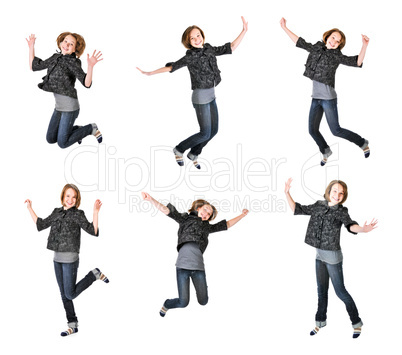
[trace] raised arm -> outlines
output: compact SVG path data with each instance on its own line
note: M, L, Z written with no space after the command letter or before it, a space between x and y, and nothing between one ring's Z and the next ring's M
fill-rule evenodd
M35 224L37 223L37 220L38 218L36 214L33 210L32 208L32 204L31 200L27 199L24 203L27 203L27 207L30 214Z
M286 23L286 19L282 18L280 21L280 24L282 28L294 43L296 43L299 37L287 28Z
M290 194L290 190L291 186L292 178L289 178L285 184L285 192L284 190L287 200L287 201L290 207L293 212L295 211L295 207L296 205L293 199Z
M149 201L160 211L166 215L168 215L170 212L168 208L164 205L157 201L147 193L145 192L140 193L142 194L143 199Z
M243 209L242 214L228 221L227 222L227 228L229 228L233 226L248 214L249 211L247 209Z
M98 199L97 199L94 204L93 215L93 223L95 234L96 236L98 233L98 216L100 209L102 205L102 202Z
M88 67L87 74L85 78L85 85L86 87L90 87L92 83L93 69L93 67L100 61L104 59L102 57L101 59L102 54L100 51L96 53L96 51L95 49L91 57L90 57L88 53L87 56Z
M31 34L26 40L28 44L29 48L29 65L31 71L32 69L32 63L35 56L35 52L34 47L36 38L34 34ZM28 199L27 201L29 201Z
M241 17L243 24L243 28L241 32L237 38L231 43L231 50L233 51L238 47L245 35L248 30L248 22L246 22L243 16Z
M150 72L146 72L137 67L136 68L143 74L149 76L156 74L167 72L170 72L172 70L172 66L167 66L160 68L156 70Z
M375 229L378 222L379 221L373 218L371 222L368 224L367 225L367 220L362 227L357 224L355 224L350 227L350 230L355 233L366 233L370 232L374 229Z
M361 66L363 62L365 55L367 47L369 43L369 39L366 35L362 35L362 47L360 53L359 53L357 62L358 66Z

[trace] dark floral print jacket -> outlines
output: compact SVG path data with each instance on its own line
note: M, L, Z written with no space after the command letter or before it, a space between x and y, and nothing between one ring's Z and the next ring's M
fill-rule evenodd
M60 53L57 53L44 61L37 57L34 57L32 64L32 70L35 71L46 69L48 69L46 76L42 78L44 81L37 86L45 91L46 91L71 97L77 99L77 92L74 86L77 78L86 88L85 83L86 74L82 69L80 59L77 58L74 53L69 55L64 55Z
M305 243L319 249L336 251L341 249L340 244L340 233L342 224L347 228L350 233L357 234L350 230L350 226L358 224L350 218L347 208L341 205L329 206L327 201L317 201L315 204L304 206L296 202L295 215L311 215L305 239Z
M190 50L187 50L186 55L177 61L168 63L164 66L172 66L171 73L185 66L187 66L190 73L192 90L197 89L207 89L218 85L221 81L220 70L218 69L216 56L232 53L231 43L226 43L224 46L214 47L207 43L206 42L202 48L194 48Z
M55 208L51 215L44 219L40 218L37 219L37 227L38 231L51 227L47 245L48 249L59 252L75 252L79 253L80 245L81 228L88 233L94 236L99 236L99 228L96 235L93 224L88 221L83 211L73 207L66 210L62 207L59 208Z
M344 56L339 49L327 49L324 42L320 41L313 45L307 42L300 36L296 44L297 47L304 49L310 53L305 64L306 70L305 68L304 76L335 88L335 74L339 64L356 67L358 67L357 62L358 56Z
M178 241L177 250L179 251L184 244L188 242L196 242L199 246L202 253L204 253L207 247L208 243L208 235L211 233L227 230L227 223L225 219L215 224L211 224L210 225L208 221L204 221L198 216L197 212L185 213L179 213L173 205L169 203L167 206L170 212L169 211L168 217L172 218L179 224L178 237Z

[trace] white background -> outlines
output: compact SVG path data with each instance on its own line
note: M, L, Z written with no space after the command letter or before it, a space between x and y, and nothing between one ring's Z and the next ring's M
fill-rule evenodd
M400 164L400 37L396 1L285 1L272 3L267 1L85 1L55 2L54 1L11 1L1 7L1 112L2 128L0 141L2 154L1 185L1 308L0 333L2 353L82 354L88 351L98 354L186 354L234 354L351 353L367 351L396 354L401 319L399 206ZM354 236L342 230L345 284L356 302L364 324L362 337L352 341L352 328L345 308L330 286L328 326L310 338L317 303L314 264L315 250L303 243L309 217L293 217L284 200L283 187L287 177L293 177L292 196L305 205L321 198L328 182L338 178L347 182L349 189L348 207L351 217L361 223L376 216L380 226L372 233ZM86 55L95 49L103 51L104 60L95 66L92 89L87 90L77 83L81 109L77 124L97 123L105 140L100 148L92 136L65 150L46 142L45 135L54 105L53 96L36 88L45 72L31 73L28 67L28 48L24 38L36 33L36 55L45 59L56 51L55 39L63 30L83 34L88 47L81 59L86 72ZM66 182L76 183L82 191L82 208L90 220L95 199L102 199L99 239L82 233L79 278L97 266L111 279L109 285L97 282L74 301L81 327L79 334L62 339L58 333L66 329L65 316L53 270L52 253L46 249L47 230L38 234L23 201L31 198L37 216L46 217L60 204L59 193ZM362 32L371 38L362 70L340 66L336 78L340 124L370 140L371 156L365 160L359 147L332 135L324 119L321 130L335 153L325 168L320 167L318 149L307 130L312 81L302 76L308 52L296 48L278 24L284 16L291 30L314 44L328 28L339 27L348 37L343 53L351 56L360 53ZM204 30L206 41L216 46L234 40L242 29L241 14L249 21L249 31L234 54L217 58L223 81L216 90L221 130L203 151L200 172L189 163L182 169L176 165L170 148L199 129L191 103L190 79L187 69L146 78L135 69L154 70L182 57L186 51L180 42L184 28L195 23ZM165 299L177 296L175 273L177 224L139 200L142 189L164 203L171 202L184 212L198 196L213 201L219 211L217 220L235 218L243 208L251 209L248 216L227 232L211 235L205 258L210 300L206 307L198 305L193 288L188 308L169 311L164 319L157 312Z

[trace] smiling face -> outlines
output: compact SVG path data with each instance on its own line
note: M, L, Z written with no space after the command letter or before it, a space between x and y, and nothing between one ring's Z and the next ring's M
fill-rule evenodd
M330 206L334 206L343 202L345 194L343 186L338 183L337 183L333 185L329 194L329 200L328 205Z
M63 203L64 209L68 209L75 206L76 204L77 198L76 193L73 188L69 188L64 192Z
M209 220L213 213L213 210L211 206L207 204L202 206L197 209L198 215L203 221L205 221Z
M326 45L327 49L334 49L338 48L341 42L342 38L341 34L338 32L332 32L329 36L326 41Z
M194 28L190 33L189 36L189 40L192 47L197 48L202 48L204 43L204 39L199 29L198 28Z
M64 39L64 40L60 42L59 47L63 55L70 54L74 53L76 49L77 40L71 35L67 35Z

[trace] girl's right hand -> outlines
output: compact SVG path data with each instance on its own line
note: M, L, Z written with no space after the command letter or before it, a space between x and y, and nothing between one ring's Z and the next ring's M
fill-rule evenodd
M141 192L142 197L144 200L151 201L152 197L147 193L145 192Z
M280 24L282 28L286 28L286 19L282 18L281 17Z
M35 42L36 38L34 34L31 34L28 39L27 37L26 40L28 44L28 45L30 48L34 46L35 44Z
M285 191L284 189L285 194L289 193L291 186L291 182L294 180L291 178L289 178L285 184Z
M32 201L28 199L23 203L27 203L27 208L30 209L32 208Z
M151 72L146 72L137 67L135 68L137 69L143 74L149 76L153 75L152 74Z

